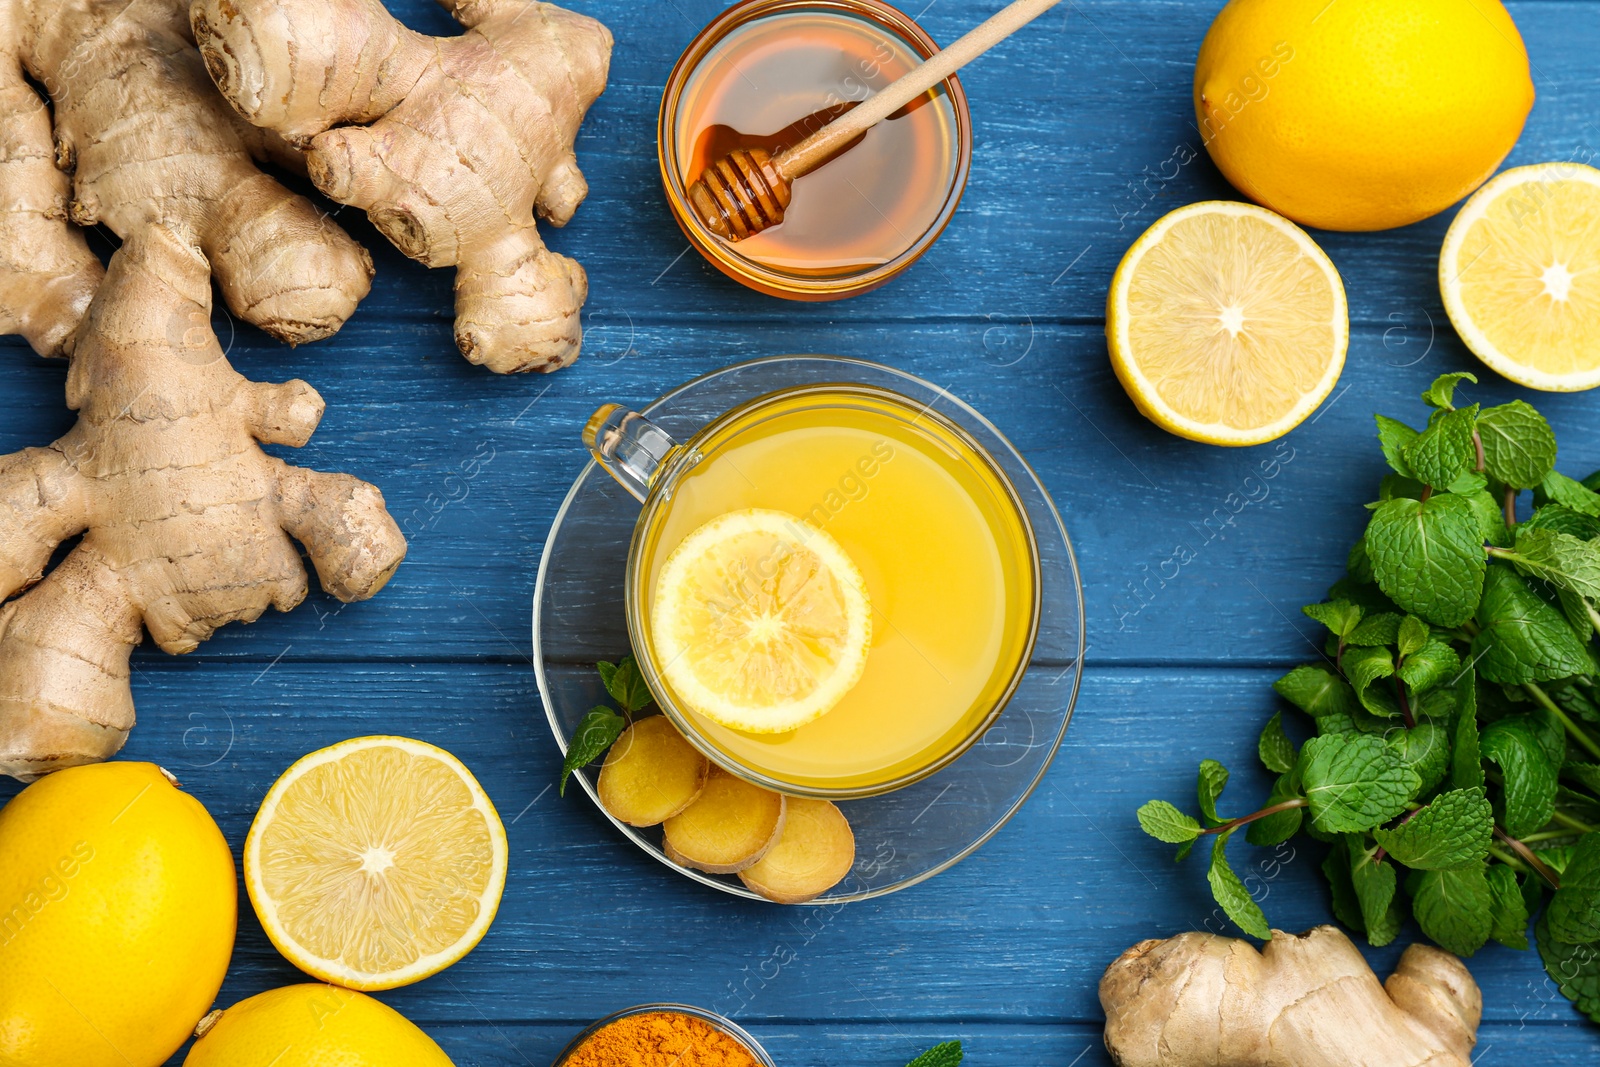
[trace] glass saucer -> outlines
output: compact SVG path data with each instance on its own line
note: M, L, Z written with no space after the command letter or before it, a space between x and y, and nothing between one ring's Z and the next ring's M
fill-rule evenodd
M1028 670L1013 698L979 741L953 764L931 777L890 794L839 803L856 833L857 859L850 876L812 905L837 904L884 895L926 880L970 855L1014 815L1039 783L1065 736L1078 691L1085 638L1081 583L1070 540L1051 499L1026 461L984 416L940 387L887 366L841 357L806 355L773 357L735 365L695 379L639 410L677 440L684 440L717 415L756 396L792 386L833 382L859 382L893 390L957 423L984 446L1009 477L1029 515L1039 543L1041 578L1041 626ZM534 661L543 702L556 742L565 753L571 734L588 710L608 700L593 665L598 660L616 661L630 649L623 598L626 561L640 504L593 461L578 476L556 516L541 558L533 610ZM621 833L671 870L726 893L760 900L734 876L711 875L677 866L661 852L659 828L635 828L611 819ZM573 776L597 805L598 762Z

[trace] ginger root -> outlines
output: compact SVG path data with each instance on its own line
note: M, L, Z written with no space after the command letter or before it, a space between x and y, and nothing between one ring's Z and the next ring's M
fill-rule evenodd
M638 721L623 732L613 744L599 774L597 791L601 805L609 814L627 824L639 827L655 826L687 809L701 795L710 771L709 761L683 737L664 715L655 715Z
M612 37L597 20L533 0L440 0L468 32L456 38L432 38L407 29L376 0L194 0L190 19L204 61L220 91L246 119L305 149L311 181L332 200L360 208L403 253L431 267L457 266L455 341L468 360L499 372L560 369L575 360L581 343L580 311L587 294L587 277L577 262L546 250L535 226L535 211L558 227L570 219L588 191L572 149L583 116L606 85Z
M309 201L257 170L251 156L296 165L295 154L280 140L243 123L216 94L192 41L184 0L0 0L0 331L22 333L42 355L61 355L104 272L73 227L104 223L124 240L157 223L172 230L204 252L230 308L243 319L292 344L335 333L370 289L372 263L366 252ZM24 72L44 87L54 105L54 137L45 105L24 79Z
M682 812L664 821L664 853L676 863L710 873L736 873L759 861L778 840L786 820L787 797L746 782L718 768L712 768L700 796Z
M738 872L738 877L751 891L780 904L800 904L815 898L841 882L853 867L856 853L855 839L848 820L835 804L822 800L788 797L784 826L776 842L757 862Z
M1383 986L1350 940L1333 926L1318 926L1300 937L1277 932L1259 953L1249 942L1198 932L1139 943L1122 954L1105 972L1098 991L1107 1017L1104 1041L1114 1063L1124 1067L1469 1067L1482 1007L1481 993L1464 964L1454 956L1425 944L1410 945Z
M405 542L376 488L355 478L292 467L266 454L257 443L303 446L323 414L322 398L303 381L274 386L247 381L229 365L210 326L211 272L201 251L161 225L137 230L117 252L76 336L67 381L67 404L80 413L77 425L55 444L0 458L0 771L27 781L59 768L106 759L119 750L134 720L128 660L144 629L169 654L187 653L229 621L253 621L270 605L286 612L306 597L307 576L290 534L304 545L327 591L345 601L369 598L383 586L404 558ZM82 540L47 577L42 574L57 545L81 532Z

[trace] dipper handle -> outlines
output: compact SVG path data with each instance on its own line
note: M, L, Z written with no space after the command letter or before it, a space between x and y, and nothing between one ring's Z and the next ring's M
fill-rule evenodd
M1052 7L1061 0L1017 0L861 104L774 157L760 148L740 150L710 165L688 190L688 200L702 224L727 241L739 241L780 223L791 200L791 182L817 168L850 141L929 90Z

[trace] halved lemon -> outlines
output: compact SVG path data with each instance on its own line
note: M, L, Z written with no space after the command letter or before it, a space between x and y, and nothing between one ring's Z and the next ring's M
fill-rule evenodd
M483 938L495 916L506 879L508 848L502 821L480 784L458 759L433 745L398 737L378 736L352 739L308 755L292 766L269 790L249 832L243 854L247 891L268 937L286 958L310 975L341 987L367 991L389 989L419 981L459 961Z
M1579 391L1600 385L1600 170L1578 163L1554 163L1511 169L1494 178L1467 201L1447 232L1440 259L1440 284L1445 308L1462 340L1485 364L1516 383L1546 391Z
M1342 282L1332 262L1301 228L1271 211L1245 203L1214 201L1187 205L1161 218L1130 247L1114 275L1107 306L1107 337L1114 370L1140 412L1165 430L1192 440L1227 446L1255 445L1281 437L1311 414L1332 390L1344 365L1349 335L1347 302Z
M687 707L724 726L754 734L792 731L830 711L862 677L871 643L870 603L862 573L837 541L821 529L793 515L776 510L748 509L722 515L688 534L662 565L652 612L653 646L666 681Z

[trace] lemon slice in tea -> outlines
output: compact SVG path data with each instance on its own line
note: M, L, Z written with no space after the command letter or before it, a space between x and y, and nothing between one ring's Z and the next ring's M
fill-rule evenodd
M871 643L870 603L862 574L834 537L793 515L776 510L750 509L720 515L688 535L662 564L652 615L654 653L666 681L689 708L726 727L752 733L779 733L794 730L831 710L862 677Z
M1447 233L1440 258L1440 282L1445 308L1463 341L1488 366L1513 381L1543 391L1576 391L1600 386L1600 171L1578 163L1555 163L1507 170L1484 186L1463 206Z
M1215 201L1193 204L1165 215L1134 243L1116 271L1108 299L1106 334L1115 372L1140 412L1165 430L1192 440L1233 447L1257 444L1281 437L1311 414L1333 388L1344 365L1349 335L1347 303L1342 281L1330 260L1302 229L1271 211L1244 203Z
M339 986L366 991L390 989L424 979L461 959L481 940L495 916L506 879L508 847L502 822L480 784L453 755L421 741L382 736L352 739L308 755L292 766L270 789L252 825L243 854L247 890L268 937L285 957L306 973Z

